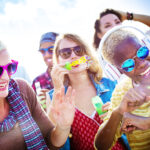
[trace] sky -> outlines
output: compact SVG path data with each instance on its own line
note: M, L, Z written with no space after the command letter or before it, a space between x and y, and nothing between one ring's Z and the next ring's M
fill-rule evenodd
M91 46L94 32L94 24L95 20L99 17L100 12L107 8L113 8L113 9L148 15L150 15L150 10L149 8L150 4L150 0L87 0L0 0L0 38L5 44L10 52L13 59L18 60L20 65L23 65L26 69L32 81L37 75L38 75L46 70L46 67L43 61L42 57L38 51L40 38L43 33L51 31L61 33L74 33L79 35L83 39Z

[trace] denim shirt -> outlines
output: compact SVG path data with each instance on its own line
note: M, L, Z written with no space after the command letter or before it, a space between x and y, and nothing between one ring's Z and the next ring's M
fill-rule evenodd
M113 91L115 87L117 82L115 81L111 81L110 79L104 78L101 79L100 84L97 84L92 78L91 76L92 83L94 84L94 85L96 89L96 93L98 97L99 96L102 100L104 104L105 103L109 101L110 101L112 94ZM53 89L49 91L49 95L52 101L54 89ZM68 87L65 87L65 94L66 92Z

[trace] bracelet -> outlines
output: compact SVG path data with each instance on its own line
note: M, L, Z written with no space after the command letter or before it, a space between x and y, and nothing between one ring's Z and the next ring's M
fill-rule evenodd
M127 20L133 20L133 13L131 13L127 12Z

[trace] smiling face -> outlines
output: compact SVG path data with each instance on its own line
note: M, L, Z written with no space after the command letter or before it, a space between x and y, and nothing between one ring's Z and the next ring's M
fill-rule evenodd
M50 52L49 54L47 50L44 55L42 55L45 63L48 67L52 68L53 65L52 60L52 55ZM40 45L40 49L45 49L51 46L54 46L54 42L45 42Z
M105 33L109 30L115 26L122 24L121 23L120 19L114 14L108 14L104 16L100 19L100 27L99 27L101 32L99 34L98 32L98 37L101 38L102 38Z
M80 45L78 45L78 44L70 40L63 38L65 39L63 39L60 41L58 50L60 50L66 48L74 48ZM72 63L72 62L77 60L81 58L83 56L78 56L74 53L73 49L70 56L70 57L66 59L62 58L59 54L58 59L58 63L60 64L64 64L68 62ZM86 70L86 65L87 67L86 63L83 63L83 64L72 66L72 70L70 70L70 73L75 73L80 72L84 70Z
M0 99L5 99L8 95L8 90L9 82L10 78L6 70L4 70L4 72L0 78ZM11 62L11 60L7 51L6 50L2 50L1 52L0 50L0 66L4 66Z
M143 82L147 81L150 77L150 62L146 59L142 59L135 57L137 52L137 51L141 46L138 41L132 38L128 38L123 41L117 46L116 46L115 50L114 61L115 59L114 64L121 72L125 74L131 78L136 82L142 83ZM124 71L121 67L124 61L128 59L133 59L134 57L135 64L134 69L132 71L128 72Z

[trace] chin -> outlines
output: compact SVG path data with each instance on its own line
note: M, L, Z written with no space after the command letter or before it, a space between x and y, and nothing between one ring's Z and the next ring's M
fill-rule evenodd
M8 95L8 91L4 91L0 93L0 97L2 98L6 98Z

